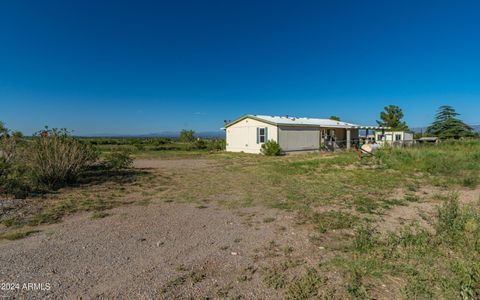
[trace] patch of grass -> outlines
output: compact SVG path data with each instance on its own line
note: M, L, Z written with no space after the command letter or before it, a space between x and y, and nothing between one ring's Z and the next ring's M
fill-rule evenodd
M181 275L181 276L176 277L166 283L164 287L161 290L162 293L166 293L177 288L182 285L186 282L187 278L185 275Z
M97 211L93 213L90 218L93 219L99 219L104 218L108 216L109 216L109 214L105 212L101 211Z
M188 280L189 278L192 283L192 284L196 284L202 281L206 278L206 274L202 272L197 272L193 271L188 274Z
M52 224L60 222L63 216L64 215L60 213L55 211L47 211L45 212L36 214L31 217L27 220L27 224L30 226L36 226L42 224Z
M27 237L32 234L39 232L38 230L29 230L27 231L19 231L7 232L0 235L0 239L13 240L21 239Z
M188 270L185 265L181 264L176 267L176 271L183 272L187 271Z
M17 217L9 217L11 218L4 219L1 223L7 227L22 227L20 226L24 224L23 223L21 219Z
M408 192L410 193L406 193L404 199L406 200L404 201L411 202L418 202L420 201L420 197L414 193Z
M358 222L359 218L347 212L335 211L326 211L328 212L314 213L309 217L311 223L315 224L316 228L322 233L332 230L343 229L347 229L351 228Z
M352 255L354 259L346 258L339 265L346 268L350 282L347 289L351 296L364 299L369 296L370 288L365 283L370 277L387 276L401 278L405 283L400 289L406 299L443 298L449 299L458 298L475 299L480 297L480 210L475 207L461 207L455 195L451 195L438 210L437 216L433 223L434 232L415 226L409 225L401 229L383 236L368 226L360 227L355 231L355 237L352 243Z
M357 211L364 213L369 213L371 214L376 212L376 209L380 208L379 207L379 201L375 201L375 200L369 197L364 197L360 196L355 198L353 202L355 206Z
M324 285L326 281L325 277L321 276L319 272L314 268L308 268L305 274L295 279L288 284L286 288L285 299L299 300L310 299L318 295L319 289Z
M152 201L150 200L152 199L145 199L141 200L135 203L138 205L142 206L146 206L150 205Z
M275 289L279 289L284 288L287 282L287 280L283 271L279 268L274 266L274 267L265 268L264 270L263 281L268 287Z
M479 185L480 181L480 175L475 173L474 173L466 175L461 181L461 184L462 186L474 189L475 188Z
M276 219L273 217L267 217L263 219L263 222L266 223L270 223L275 221Z

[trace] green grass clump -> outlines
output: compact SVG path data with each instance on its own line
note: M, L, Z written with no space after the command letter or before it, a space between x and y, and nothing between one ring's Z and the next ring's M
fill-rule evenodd
M27 231L19 231L7 232L0 235L0 240L2 239L11 240L15 240L24 238L32 234L39 232L38 230L31 230Z
M314 213L310 216L310 222L314 224L318 230L322 233L332 230L341 229L348 229L353 227L359 219L358 217L346 212L336 211L326 211L328 212Z
M104 218L108 216L109 216L109 214L105 212L101 211L97 211L95 212L91 215L91 219L99 219Z
M469 141L455 141L445 142L438 145L430 146L390 149L378 152L378 156L383 163L390 168L405 173L411 173L422 172L430 175L447 178L448 185L457 184L470 187L476 187L480 182L479 176L480 162L478 158L480 151L480 140L471 140Z
M325 282L325 278L314 268L308 268L305 274L293 280L287 285L286 290L285 299L298 300L310 299L318 295L319 289L323 286Z
M396 232L383 236L377 233L370 227L361 227L356 230L354 239L352 243L352 253L354 260L344 260L343 265L348 271L352 282L347 289L352 296L363 297L368 294L368 287L364 285L365 278L389 276L402 278L407 283L400 289L404 297L410 299L419 298L476 299L480 297L480 212L477 208L461 207L455 195L451 195L438 210L433 232L420 227L408 226Z

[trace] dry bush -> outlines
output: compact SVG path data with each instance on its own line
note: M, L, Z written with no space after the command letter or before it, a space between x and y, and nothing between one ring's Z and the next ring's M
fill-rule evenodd
M98 156L93 147L83 143L71 136L67 130L63 129L60 130L56 129L49 130L47 129L36 134L30 146L28 154L34 180L39 184L49 188L57 188L69 183L76 181L80 173L87 167L96 161Z
M0 121L0 195L15 195L16 198L24 198L29 190L28 181L28 172L25 164L18 163L19 160L18 145L21 141L22 137L21 133L17 132L12 132Z

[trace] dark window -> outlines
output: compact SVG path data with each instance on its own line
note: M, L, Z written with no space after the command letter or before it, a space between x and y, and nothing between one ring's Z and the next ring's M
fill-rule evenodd
M259 128L259 142L261 143L265 143L266 141L266 128Z

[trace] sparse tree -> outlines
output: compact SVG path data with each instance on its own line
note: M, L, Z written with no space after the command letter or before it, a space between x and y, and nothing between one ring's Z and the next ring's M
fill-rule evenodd
M16 139L22 139L24 136L22 132L20 131L15 131L12 133L12 137Z
M332 116L328 119L336 121L341 121L340 117L336 116Z
M9 131L8 128L5 127L5 123L1 121L0 122L0 137L8 134Z
M435 120L427 129L427 134L435 136L441 139L457 139L465 137L471 137L475 136L473 129L461 120L456 117L460 115L458 114L453 107L446 105L440 107L436 115Z
M180 141L183 142L191 143L191 142L195 141L195 132L192 130L188 130L184 129L182 130L181 130L179 138Z
M390 105L385 107L383 112L380 113L380 117L381 121L377 121L378 125L384 127L389 127L393 130L403 131L408 130L408 127L405 121L402 120L404 116L402 109L399 107L394 105Z

